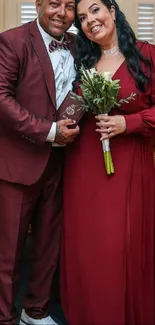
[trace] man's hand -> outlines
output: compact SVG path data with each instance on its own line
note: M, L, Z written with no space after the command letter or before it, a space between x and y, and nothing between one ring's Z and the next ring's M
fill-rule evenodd
M80 131L79 126L77 126L74 128L69 128L69 126L73 126L77 123L76 122L70 119L64 119L66 120L61 120L56 122L56 131L55 142L59 145L65 145L74 141L75 137L79 134Z

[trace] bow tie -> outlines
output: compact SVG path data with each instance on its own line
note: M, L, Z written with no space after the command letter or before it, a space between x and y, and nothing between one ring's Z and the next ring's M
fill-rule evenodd
M56 49L61 49L68 50L69 48L69 42L65 40L61 42L55 41L57 40L52 40L49 45L49 51L51 52L55 50Z

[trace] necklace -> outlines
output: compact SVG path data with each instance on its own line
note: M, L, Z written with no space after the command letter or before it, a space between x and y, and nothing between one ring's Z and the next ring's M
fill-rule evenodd
M102 50L102 51L105 57L106 56L112 56L120 52L118 45L117 46L112 48L113 49L107 50Z

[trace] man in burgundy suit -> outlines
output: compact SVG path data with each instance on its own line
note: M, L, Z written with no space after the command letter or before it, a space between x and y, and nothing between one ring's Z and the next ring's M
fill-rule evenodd
M74 0L36 0L36 6L38 14L38 19L32 22L0 34L0 325L6 324L11 325L15 324L16 314L14 304L18 289L20 275L21 257L30 222L32 223L32 245L30 255L30 274L28 292L25 298L20 324L56 324L49 315L48 310L52 280L58 258L61 226L61 180L63 157L63 150L60 146L72 142L79 132L79 128L72 129L67 126L74 124L72 120L56 121L56 112L67 93L72 87L72 82L75 77L74 62L73 58L75 47L75 40L73 35L66 32L73 22L74 16Z

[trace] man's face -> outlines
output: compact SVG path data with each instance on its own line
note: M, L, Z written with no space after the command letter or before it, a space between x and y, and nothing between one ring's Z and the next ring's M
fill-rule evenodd
M75 0L36 0L36 8L38 15L39 22L41 26L48 34L52 35L55 39L60 39L64 32L66 32L71 26L73 22L75 14Z

